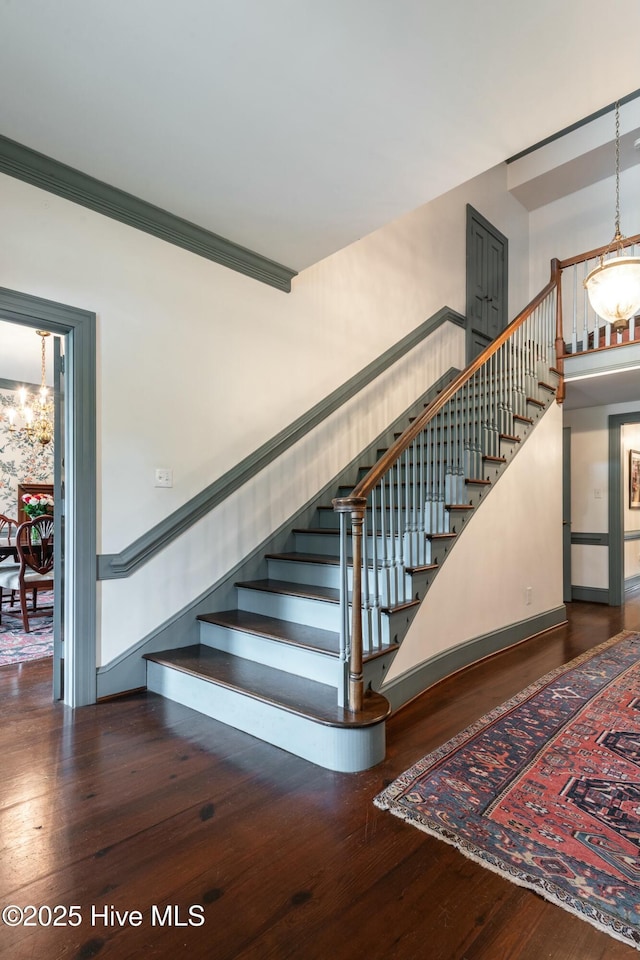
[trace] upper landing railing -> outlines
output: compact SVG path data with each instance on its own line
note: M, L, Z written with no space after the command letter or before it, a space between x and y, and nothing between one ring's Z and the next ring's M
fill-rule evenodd
M561 308L565 326L561 333L564 343L564 355L568 356L619 345L640 340L640 316L632 317L625 328L617 331L598 317L590 305L584 283L587 276L597 266L602 255L608 260L609 247L603 247L559 262L561 274ZM640 234L624 239L622 245L631 256L640 256ZM615 255L617 248L610 253Z

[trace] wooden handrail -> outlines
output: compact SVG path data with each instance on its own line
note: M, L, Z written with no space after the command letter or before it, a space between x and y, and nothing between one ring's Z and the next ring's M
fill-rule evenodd
M364 696L363 658L363 614L362 579L368 575L366 559L363 555L363 541L366 547L366 515L368 498L380 483L384 498L384 479L400 461L402 456L474 376L481 371L547 299L555 292L555 371L560 375L555 398L560 404L564 398L564 359L566 351L563 332L561 283L563 269L606 253L611 246L600 248L564 261L552 259L550 280L519 315L430 403L416 420L408 427L353 489L349 496L333 499L333 509L341 515L341 538L344 534L346 515L351 518L351 560L353 575L351 599L343 586L341 593L342 620L346 639L341 636L341 649L349 650L349 683L347 708L355 713L361 710ZM398 576L402 577L405 563L401 549L389 566L396 565L396 590L392 590L389 581L386 590L398 599ZM534 368L526 372L525 379L535 383L536 371L535 357L530 356ZM375 528L376 500L372 505L374 556L377 534ZM347 557L346 548L341 540L341 570L346 569ZM622 241L624 248L640 241L640 234ZM534 398L528 398L522 393L523 402L540 403ZM499 428L493 424L490 435L495 439ZM553 327L546 326L547 336L553 336ZM547 324L552 318L547 312L542 319ZM425 533L433 527L416 528ZM500 372L501 356L495 361ZM386 542L383 519L382 537ZM350 629L348 623L349 607L351 615ZM499 459L490 455L487 459Z
M521 326L550 293L557 287L559 275L557 266L558 261L552 261L552 275L550 281L544 288L510 324L432 401L424 411L403 433L356 486L348 498L337 498L332 501L334 508L337 512L351 511L349 504L367 497L411 443L454 395L486 362L511 336L516 329Z
M605 254L612 248L613 240L609 244L565 260L559 261L559 266L561 270L585 261L599 257ZM630 237L624 238L619 245L623 248L640 242L640 233Z

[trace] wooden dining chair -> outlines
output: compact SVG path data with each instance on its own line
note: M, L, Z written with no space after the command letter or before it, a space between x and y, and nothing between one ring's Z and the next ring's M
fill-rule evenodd
M16 532L16 543L18 558L17 568L4 570L0 563L0 617L1 617L3 590L18 591L24 629L26 633L30 632L29 616L51 614L48 608L37 610L37 594L39 590L52 590L54 585L53 574L54 552L54 525L52 516L44 515L19 525ZM32 609L29 613L27 598L28 591L32 593Z
M18 521L0 513L0 564L2 564L0 570L4 573L19 571L19 565L17 561L17 549L15 541L15 536L18 525ZM6 599L8 605L13 607L15 602L15 591L9 591L5 597L0 597L0 607L2 601Z
M14 563L17 562L17 549L15 543L15 538L18 522L8 516L0 514L0 564L6 559L11 558Z

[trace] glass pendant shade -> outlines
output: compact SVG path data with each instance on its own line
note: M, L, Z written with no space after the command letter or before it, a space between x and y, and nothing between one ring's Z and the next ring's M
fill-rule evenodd
M584 282L592 306L597 315L607 322L613 324L621 324L640 311L640 258L636 257L616 256L599 264L587 277Z

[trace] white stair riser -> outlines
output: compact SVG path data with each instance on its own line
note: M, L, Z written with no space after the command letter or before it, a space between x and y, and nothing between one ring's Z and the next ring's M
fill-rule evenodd
M200 621L200 643L255 662L336 687L336 691L342 680L342 665L337 656L333 656L242 631L228 628L223 626Z
M340 631L340 609L338 603L325 602L318 600L238 587L238 605L240 609L279 619L335 631Z
M336 556L339 552L339 536L328 528L326 533L309 533L305 531L295 531L295 551L302 553L314 553L331 556ZM398 548L398 539L387 536L386 543L387 559L395 558ZM381 536L376 536L376 544L377 558L379 562L382 560L385 541ZM368 536L366 540L366 547L369 560L373 558L374 537ZM351 550L351 537L348 536L348 549Z
M213 684L206 680L149 661L147 668L147 688L154 692L328 769L340 772L358 772L371 768L384 759L385 749L385 723L381 722L371 727L357 728L343 728L317 723L269 703L253 699L234 690Z
M435 514L441 516L442 529L438 532L447 532L449 513L445 505L458 504L463 502L463 496L464 482L462 478L452 477L447 479L444 499L440 501L426 500L423 509L423 515L428 518ZM323 510L317 510L317 527L332 531L339 529L339 521L333 511ZM377 531L381 530L381 512L378 508L375 519ZM373 518L372 510L368 509L366 515L366 520L368 528L372 524ZM403 522L408 512L409 520L413 522L413 512L410 508L406 513L403 507ZM389 522L389 511L386 511L385 524L388 530ZM416 523L420 522L418 512L416 512Z
M308 533L303 530L295 533L296 552L335 556L338 548L339 538L328 530L326 534L320 533ZM418 561L413 561L407 546L406 565L414 563L427 564L433 562L434 555L438 552L438 548L429 541L425 539L422 544L422 555ZM387 539L387 559L389 563L395 563L397 559L397 542ZM366 545L367 553L367 558L371 563L373 550L372 548L373 538L368 536ZM382 539L377 537L377 554L378 564L381 565L382 557ZM351 555L351 539L349 536L347 545L349 557ZM419 544L415 543L414 550L418 550ZM447 532L441 529L436 532Z
M340 569L338 564L327 564L309 563L298 561L268 559L268 574L271 579L287 581L304 585L314 585L338 589L340 585ZM369 569L368 574L369 590L372 594L376 589L381 589L377 583L373 569ZM350 565L347 570L348 590L352 590L353 574L353 569ZM410 594L412 585L410 576L405 576L405 589Z

